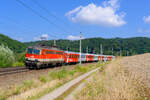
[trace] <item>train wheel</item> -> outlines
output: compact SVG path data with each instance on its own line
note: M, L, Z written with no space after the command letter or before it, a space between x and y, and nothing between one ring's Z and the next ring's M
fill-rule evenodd
M36 68L37 70L41 68L40 67L39 65L36 65Z

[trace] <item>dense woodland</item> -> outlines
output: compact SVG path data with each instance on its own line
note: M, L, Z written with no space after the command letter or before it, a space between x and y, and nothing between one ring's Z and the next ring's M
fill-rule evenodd
M112 47L113 49L113 54L116 55L120 55L120 49L123 56L126 56L128 52L128 55L132 55L146 53L150 52L150 38L142 37L136 37L134 38L115 38L111 39L97 38L90 38L82 40L82 52L86 53L88 47L88 52L90 53L94 53L99 54L100 52L100 44L104 45L103 46L103 50L104 54L108 54L111 55L112 53ZM72 41L66 40L57 40L57 45L60 49L72 51L78 52L79 50L79 40ZM40 41L36 41L38 42L29 42L25 44L27 45L36 45L40 43ZM53 44L53 40L50 40L46 42L46 44L52 46Z
M88 47L88 52L91 53L95 53L99 54L100 52L100 44L104 45L103 46L103 50L104 54L108 54L111 55L112 53L112 49L113 47L113 51L114 55L120 55L120 49L123 56L127 55L127 51L128 51L128 55L132 55L145 53L150 52L150 38L142 37L135 37L133 38L113 38L109 39L99 38L91 38L83 39L82 42L82 52L86 53ZM12 39L7 36L0 34L0 44L3 44L9 47L10 49L16 53L21 53L25 52L26 48L29 46L33 45L37 45L41 43L41 41L32 42L28 42L24 43ZM78 52L79 50L79 40L69 41L71 40L60 40L62 39L58 40L57 39L56 43L59 48L63 50L66 50ZM54 45L53 44L53 40L49 40L44 43L50 46Z
M0 44L2 44L6 46L7 46L16 53L20 53L24 52L26 48L26 44L20 42L16 40L14 40L10 38L9 37L2 34L0 34Z

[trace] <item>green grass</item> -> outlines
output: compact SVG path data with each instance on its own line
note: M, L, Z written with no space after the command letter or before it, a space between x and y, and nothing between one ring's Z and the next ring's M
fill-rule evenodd
M68 74L65 67L62 67L64 68L57 73L57 78L60 79L67 77Z
M20 67L25 66L23 62L15 62L11 65L14 67Z
M0 96L0 100L5 100L7 99L3 96Z
M15 87L17 88L13 91L13 95L16 95L21 93L20 89L21 91L21 87Z
M17 86L13 87L14 88L8 91L10 92L4 93L3 91L4 97L5 98L13 95L17 95L29 90L33 88L36 88L40 86L43 86L44 84L54 80L59 80L53 88L46 89L41 91L41 92L36 94L36 92L34 96L28 97L28 100L37 100L34 98L37 98L43 96L43 95L48 93L54 89L65 83L69 81L70 80L74 79L76 77L93 69L101 66L103 64L93 64L91 65L81 66L77 65L77 66L73 68L75 69L66 70L66 67L64 67L60 70L53 71L48 73L48 76L42 75L40 77L39 76L37 81L36 79L36 84L34 80L25 80L22 85Z
M76 70L71 70L67 73L72 76L76 73Z
M46 76L40 76L39 79L41 82L46 83L48 80Z
M64 78L68 76L68 73L65 67L63 67L63 69L59 71L54 71L49 73L49 76L53 79L60 79Z
M29 89L34 85L34 81L32 80L27 80L23 82L23 84L24 88Z
M57 73L57 71L51 71L53 72L49 72L49 76L53 79L57 79L57 75L56 77Z
M83 73L87 72L89 68L88 67L78 66L77 64L76 69L77 72L82 72Z

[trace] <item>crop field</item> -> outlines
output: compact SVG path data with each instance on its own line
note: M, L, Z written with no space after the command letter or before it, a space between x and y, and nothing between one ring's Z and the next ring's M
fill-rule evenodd
M144 55L139 55L128 57L121 58L117 58L115 61L108 65L93 76L93 80L91 81L86 81L86 85L82 90L78 91L75 95L76 100L150 100L150 58L150 54L142 54Z

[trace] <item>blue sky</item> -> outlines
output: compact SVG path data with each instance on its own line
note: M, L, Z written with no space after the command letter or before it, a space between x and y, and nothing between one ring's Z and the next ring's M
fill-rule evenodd
M123 37L121 38L130 37L144 36L149 37L150 35L150 0L34 0L37 2L43 7L48 10L47 12L36 5L34 1L30 0L20 0L40 14L43 17L49 20L49 22L41 18L15 0L1 0L0 7L0 32L14 39L25 42L28 41L33 41L37 40L42 36L48 39L54 39L55 36L57 40L58 39L78 39L81 31L84 38L97 37L111 38L118 37Z

